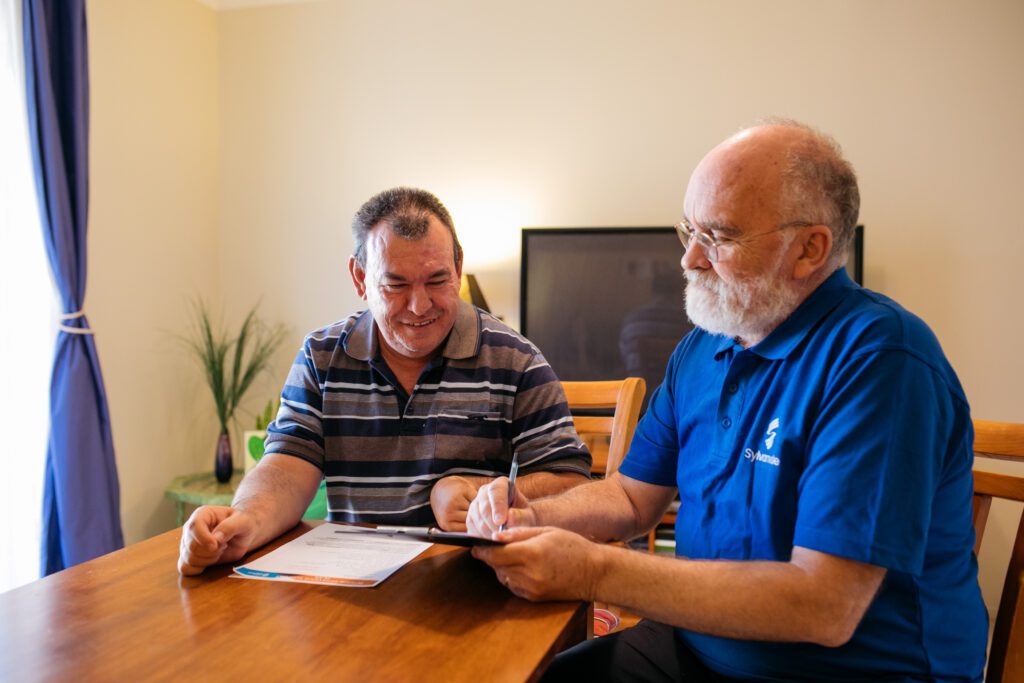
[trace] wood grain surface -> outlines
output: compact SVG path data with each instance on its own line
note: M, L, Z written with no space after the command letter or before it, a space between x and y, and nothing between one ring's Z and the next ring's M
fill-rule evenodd
M585 638L590 617L587 603L530 603L507 592L487 566L473 559L465 549L435 545L376 588L343 588L230 578L231 566L215 567L196 577L180 577L176 570L180 528L0 595L0 681L252 680L413 681L535 681L558 651ZM305 522L243 561L248 561L311 529Z

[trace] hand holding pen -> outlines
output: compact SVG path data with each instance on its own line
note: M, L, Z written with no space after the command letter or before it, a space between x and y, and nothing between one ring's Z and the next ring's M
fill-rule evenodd
M507 495L507 506L506 521L500 525L499 531L505 531L507 524L508 514L510 514L515 497L515 485L518 469L518 453L514 453L509 475Z

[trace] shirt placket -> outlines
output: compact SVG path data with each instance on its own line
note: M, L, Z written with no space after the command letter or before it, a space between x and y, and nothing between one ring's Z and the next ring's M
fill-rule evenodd
M718 405L716 409L712 453L715 459L721 462L728 462L737 456L737 431L741 426L745 392L743 377L750 359L746 353L741 352L733 355L729 363L729 369L725 376L720 390Z
M443 378L444 366L443 358L437 358L430 361L425 367L413 388L412 392L408 397L404 409L401 414L401 434L418 435L424 434L426 427L427 419L433 410L433 405L441 394L440 386L434 393L433 401L423 401L421 386L425 384L441 384Z

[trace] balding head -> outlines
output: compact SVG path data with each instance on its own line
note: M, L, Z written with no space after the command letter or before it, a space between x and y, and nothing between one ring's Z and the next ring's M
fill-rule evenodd
M746 344L757 343L795 310L827 277L844 265L856 222L859 199L855 175L833 140L803 125L789 121L773 120L742 130L712 149L696 167L686 191L683 222L704 241L700 249L688 248L681 262L687 277L687 312L693 322L707 331L739 338Z
M801 123L783 119L769 119L737 133L713 149L694 170L694 179L703 174L715 184L718 192L728 192L728 201L738 201L750 209L762 212L775 224L795 221L822 224L830 228L833 235L831 260L836 268L844 263L854 235L860 201L856 174L834 139Z

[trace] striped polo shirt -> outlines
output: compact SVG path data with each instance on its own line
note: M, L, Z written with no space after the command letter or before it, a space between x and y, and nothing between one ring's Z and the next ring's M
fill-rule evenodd
M265 452L297 456L321 468L325 477L330 521L428 525L436 523L429 501L432 485L446 475L507 476L514 451L518 453L521 475L544 471L590 474L591 457L575 432L561 384L536 346L495 318L461 301L454 324L441 354L426 366L409 396L379 354L376 323L368 310L307 335L282 390L280 411L268 431Z

